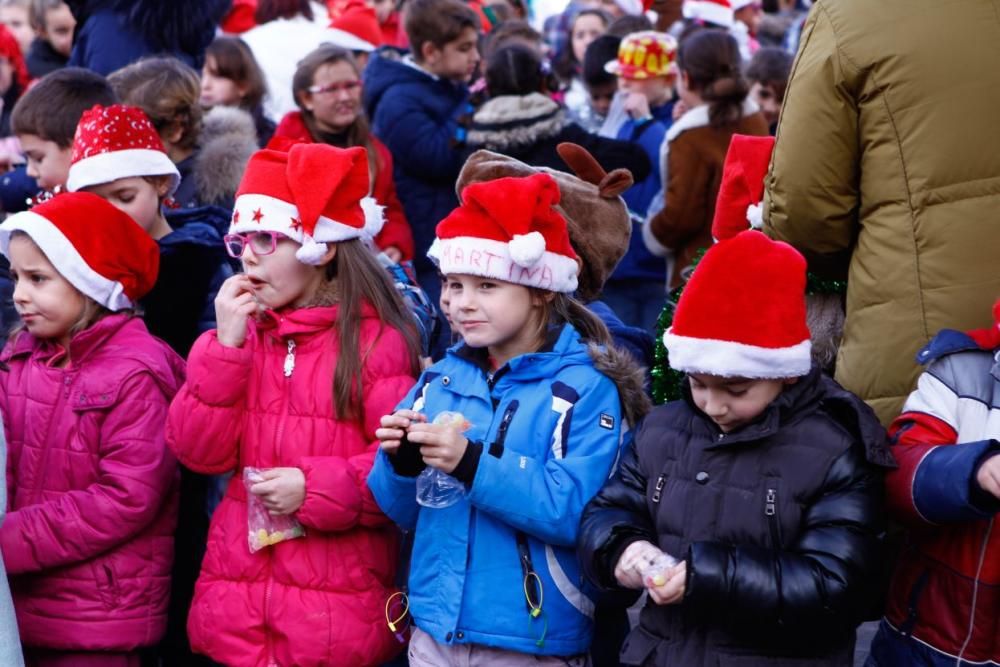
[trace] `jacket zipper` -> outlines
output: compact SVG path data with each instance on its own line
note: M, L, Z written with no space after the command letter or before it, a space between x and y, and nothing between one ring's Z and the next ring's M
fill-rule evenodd
M657 479L655 486L654 492L651 499L654 504L658 504L660 501L662 493L662 489L665 487L666 474L660 474Z
M776 550L780 550L782 546L780 535L780 529L779 518L777 512L777 488L767 488L765 506L765 515L767 516L772 544L772 547Z
M975 630L976 609L978 602L982 572L994 523L994 519L990 519L985 531L980 550L979 559L975 576L967 636L964 641L958 654L956 664L961 664L964 658L965 653L973 637Z
M518 402L511 402L506 408L497 432L497 437L496 444L501 447L505 444L505 442L510 424L518 406Z

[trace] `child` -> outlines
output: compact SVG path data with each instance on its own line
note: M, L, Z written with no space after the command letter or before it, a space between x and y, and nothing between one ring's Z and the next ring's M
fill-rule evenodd
M811 366L804 297L806 262L793 248L750 229L707 250L678 303L673 325L664 336L671 366L690 376L685 398L656 408L646 419L617 473L584 511L578 552L589 580L607 590L646 589L650 597L620 656L623 665L693 667L726 664L852 665L855 627L877 596L880 567L880 536L884 529L880 466L892 465L880 425L869 407ZM664 554L680 560L663 564Z
M11 33L15 37L22 55L28 53L31 43L35 36L30 20L30 0L0 0L0 24L4 25Z
M666 274L664 262L652 254L643 244L640 223L663 188L659 154L661 145L672 123L673 103L672 86L675 79L672 68L677 52L676 42L666 34L654 32L641 32L626 36L621 42L616 59L606 64L607 71L617 76L623 104L629 118L617 131L616 138L638 144L645 150L653 168L648 176L624 193L623 197L631 213L635 216L629 251L605 287L605 299L626 324L652 331L662 303Z
M588 9L577 13L570 23L570 39L565 50L556 57L554 65L555 72L567 87L563 101L571 113L578 114L587 103L586 87L582 75L582 68L586 50L589 45L607 30L610 20L603 11L596 9Z
M434 237L434 227L455 206L454 181L462 164L457 149L464 141L465 129L459 123L459 115L470 113L467 85L479 62L477 43L479 22L475 12L459 0L410 0L406 10L406 29L413 55L394 61L386 51L374 57L365 73L365 106L374 133L386 145L394 160L397 192L412 230L415 243L415 265L420 283L433 300L437 300L440 287L435 267L425 256Z
M994 524L1000 505L1000 425L998 408L1000 395L997 360L1000 350L1000 301L993 308L994 323L990 328L973 332L941 331L917 356L918 363L929 365L889 431L899 468L888 475L886 483L890 516L910 528L906 546L900 554L890 588L885 615L871 648L868 667L994 664L1000 660L995 624L1000 608L996 597L991 594L998 582L997 567L1000 544Z
M72 48L74 29L76 22L68 5L62 0L32 0L29 15L31 25L36 35L26 56L27 67L32 78L40 78L67 65Z
M95 195L70 192L12 217L0 225L0 251L9 258L17 286L14 296L24 327L7 345L1 357L10 370L0 373L0 404L10 447L7 475L11 510L0 530L0 545L11 581L19 627L28 665L90 665L139 667L139 650L156 642L165 630L176 511L177 463L163 443L168 404L183 380L183 360L150 333L135 313L138 301L155 283L159 256L154 241L125 214Z
M396 570L397 532L379 510L364 483L376 451L375 432L379 417L391 409L412 385L417 369L417 335L391 281L359 239L377 233L381 217L368 192L367 162L363 148L343 150L320 144L297 144L287 153L264 149L253 156L242 183L226 245L231 255L242 259L245 273L227 280L216 299L218 330L203 334L189 356L189 381L172 405L167 439L183 464L206 475L237 471L213 518L208 547L187 625L192 647L217 662L233 665L369 666L382 664L402 648L382 620ZM248 495L242 478L245 467L263 468L265 481L253 485L248 493L275 515L292 516L305 527L305 535L252 553L248 547Z
M207 48L201 78L201 93L200 102L203 107L227 106L238 107L248 112L253 117L257 134L258 145L263 147L270 141L276 125L263 114L263 103L267 90L263 75L250 49L239 38L222 36L215 39Z
M594 365L632 372L634 365L611 345L607 328L569 295L577 288L578 257L570 245L565 219L554 207L559 201L559 190L550 175L540 174L524 178L504 178L468 185L462 192L463 204L439 224L433 253L447 279L447 307L464 343L450 349L447 358L427 370L394 414L385 416L377 433L383 444L368 481L380 506L405 530L416 530L409 576L409 608L415 623L409 651L410 667L480 664L525 665L584 665L592 634L593 599L579 587L580 575L572 549L582 506L608 476L617 457L623 428L623 407L639 406L640 384L622 380L622 391ZM416 477L428 465L463 483L465 495L450 507L434 509L416 504ZM461 413L465 429L432 423L444 410Z
M621 41L618 37L606 34L598 37L587 47L583 60L582 79L587 95L586 104L574 114L574 120L590 133L598 133L606 121L613 99L618 88L617 78L605 70L605 65L615 58Z
M17 101L29 84L29 76L23 56L14 38L7 28L0 25L0 138L4 139L0 157L4 161L0 167L5 170L20 159L16 152L18 147L17 143L6 140L11 134L11 115Z
M753 57L747 69L746 76L750 84L749 97L755 101L769 126L771 136L775 135L794 57L780 48L768 47L759 50Z

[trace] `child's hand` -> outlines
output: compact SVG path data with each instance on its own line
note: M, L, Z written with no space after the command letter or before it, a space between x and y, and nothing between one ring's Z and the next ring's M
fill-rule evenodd
M254 297L250 280L246 275L239 274L231 277L224 282L220 288L215 300L215 305L217 325L217 338L220 344L227 347L241 347L246 340L248 319L258 310L258 305Z
M623 107L632 119L646 119L652 116L649 104L648 99L643 93L633 91L628 93L625 97Z
M272 515L290 515L299 509L305 500L305 478L303 473L299 468L286 467L266 470L261 473L262 481L255 484L250 488L251 493L259 497L264 505Z
M981 488L1000 500L1000 455L993 455L981 464L977 473L976 480Z
M665 584L658 586L647 586L647 590L650 598L658 605L669 605L676 604L682 601L685 593L686 585L686 561L681 561L676 565L667 571Z
M414 423L409 428L407 436L410 442L420 445L421 456L426 464L450 474L458 465L468 446L468 441L455 426L423 423Z
M381 250L391 261L395 263L399 263L403 258L402 252L398 248L394 246L390 246Z
M646 540L639 540L630 544L622 554L615 568L614 574L617 581L622 587L636 590L643 589L645 585L642 575L644 568L662 554L661 550Z
M395 454L399 448L408 428L413 424L426 421L426 415L410 410L400 410L391 415L386 415L381 418L381 427L375 431L376 438L380 441L380 446L388 454Z

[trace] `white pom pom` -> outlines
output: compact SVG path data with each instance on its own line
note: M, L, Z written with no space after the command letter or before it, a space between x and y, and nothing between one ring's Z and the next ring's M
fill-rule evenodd
M545 253L546 245L544 237L540 232L535 231L524 235L519 235L515 234L512 239L508 244L509 251L512 259L517 265L530 268L539 262Z
M365 223L362 232L362 240L371 240L378 235L382 228L385 221L383 213L385 208L378 204L374 198L370 197L363 197L360 202L365 218Z
M308 265L317 266L321 264L325 254L328 250L327 243L318 243L311 237L306 236L302 246L296 251L295 256L301 262Z
M763 226L763 208L762 204L752 204L748 206L746 214L747 219L752 229L761 229Z

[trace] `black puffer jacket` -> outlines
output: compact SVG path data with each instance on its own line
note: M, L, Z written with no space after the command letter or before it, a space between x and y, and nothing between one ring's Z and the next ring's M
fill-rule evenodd
M584 511L579 549L586 576L606 590L617 589L612 570L628 543L645 538L667 552L687 559L688 580L682 604L662 607L648 602L621 653L624 665L724 665L851 665L855 628L878 600L884 525L882 472L894 464L885 442L885 434L871 409L816 370L784 391L756 422L725 435L689 398L659 407L647 417L617 473Z

